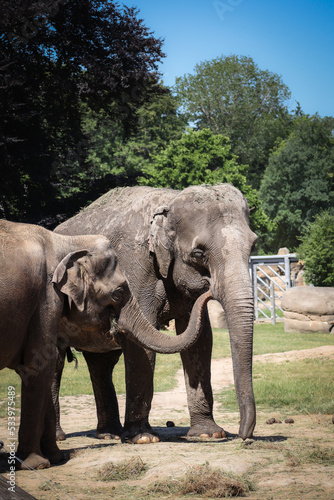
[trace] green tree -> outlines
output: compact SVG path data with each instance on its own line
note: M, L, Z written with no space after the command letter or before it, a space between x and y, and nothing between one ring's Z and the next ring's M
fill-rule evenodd
M313 222L307 225L301 238L301 244L298 250L298 255L305 263L305 278L307 283L316 286L334 286L334 209L319 213L315 218Z
M129 135L136 121L138 109L154 95L161 93L157 65L164 56L161 50L162 42L154 37L137 17L137 10L125 7L120 8L116 2L105 0L60 0L53 2L42 0L31 2L24 0L0 0L0 70L1 78L0 111L2 118L0 128L0 166L1 170L0 201L0 213L1 217L37 222L65 206L54 206L54 202L75 178L84 180L86 151L83 146L88 141L83 132L82 115L83 104L98 113L102 110L109 118L122 123L122 129L125 135ZM72 199L67 208L72 211L77 209L77 200ZM76 187L74 182L72 194Z
M121 123L116 124L106 120L99 122L99 130L91 134L92 142L88 158L95 166L100 165L103 170L117 177L120 184L134 185L142 174L143 169L148 166L154 156L161 152L171 140L179 139L186 128L187 120L178 110L179 106L177 99L164 89L162 94L152 99L149 103L145 103L137 112L137 124L128 138L123 136Z
M261 70L250 57L231 55L200 63L195 66L194 74L189 74L176 79L175 91L180 98L183 109L198 129L209 128L212 132L229 137L231 142L232 152L238 156L238 162L248 165L247 177L254 187L259 187L260 179L265 169L270 151L277 139L286 137L291 119L287 109L290 92L287 86L283 82L280 76L267 70Z
M169 187L175 189L182 189L190 185L229 183L240 189L247 199L252 212L251 220L253 229L257 231L264 231L268 229L269 218L264 214L256 192L247 182L244 172L246 167L239 165L236 160L236 156L232 153L229 139L219 134L213 134L208 128L200 131L189 130L178 140L171 141L167 147L158 155L153 158L153 162L145 167L143 171L145 178L139 179L139 184L157 187Z
M317 115L310 117L305 115L294 119L293 130L288 139L282 142L272 154L263 178L259 192L259 196L263 204L263 209L275 225L276 230L267 236L266 243L267 251L275 252L282 246L287 246L291 251L298 246L298 239L307 223L311 222L319 212L333 206L334 202L334 139L333 135L334 123L334 118L330 117L321 118Z
M166 147L169 141L180 138L185 129L187 121L185 117L180 114L178 101L166 88L162 88L161 93L139 108L136 115L136 126L132 128L131 133L126 136L122 120L111 119L104 111L97 112L87 107L83 110L82 126L87 138L86 142L81 145L80 149L84 151L84 162L80 162L76 155L69 155L69 170L68 182L62 181L61 197L70 198L74 195L79 197L81 193L89 192L93 199L113 187L127 185L136 185L143 169L151 162L153 157Z

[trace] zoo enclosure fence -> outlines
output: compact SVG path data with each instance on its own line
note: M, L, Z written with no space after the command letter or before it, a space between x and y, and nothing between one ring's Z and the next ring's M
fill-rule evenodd
M283 294L296 283L291 278L291 262L298 262L297 254L287 254L285 255L257 256L251 256L249 262L249 266L253 289L254 297L254 309L255 321L271 321L273 325L280 316L279 311L283 312L280 306Z

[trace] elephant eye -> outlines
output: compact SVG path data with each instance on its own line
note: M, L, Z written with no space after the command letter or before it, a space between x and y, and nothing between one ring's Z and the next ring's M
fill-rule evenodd
M110 295L112 300L117 303L121 302L123 298L123 291L121 289L117 289L110 293Z
M202 264L205 260L205 253L203 249L197 248L191 252L191 256L192 260L196 261L197 262L202 262Z

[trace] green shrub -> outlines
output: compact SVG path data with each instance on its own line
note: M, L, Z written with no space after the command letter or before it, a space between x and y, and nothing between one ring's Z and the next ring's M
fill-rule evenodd
M298 250L298 257L305 262L305 279L307 283L316 286L334 286L334 215L332 211L328 210L317 215L313 223L309 224L304 233L301 239L302 242Z

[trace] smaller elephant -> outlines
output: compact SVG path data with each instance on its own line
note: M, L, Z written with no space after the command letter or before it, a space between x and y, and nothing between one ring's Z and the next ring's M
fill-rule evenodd
M56 422L51 393L51 386L56 364L57 350L65 346L85 344L87 338L98 346L110 341L110 346L115 346L115 338L130 335L133 330L140 331L134 340L144 347L165 352L177 352L186 348L196 341L200 333L199 326L206 302L211 298L210 293L202 296L194 306L187 330L181 336L173 338L154 329L141 313L130 292L127 281L119 267L116 255L108 239L101 235L67 236L54 233L37 226L0 220L0 369L7 367L16 371L22 378L21 417L17 455L22 468L44 468L63 460L63 454L56 444Z

